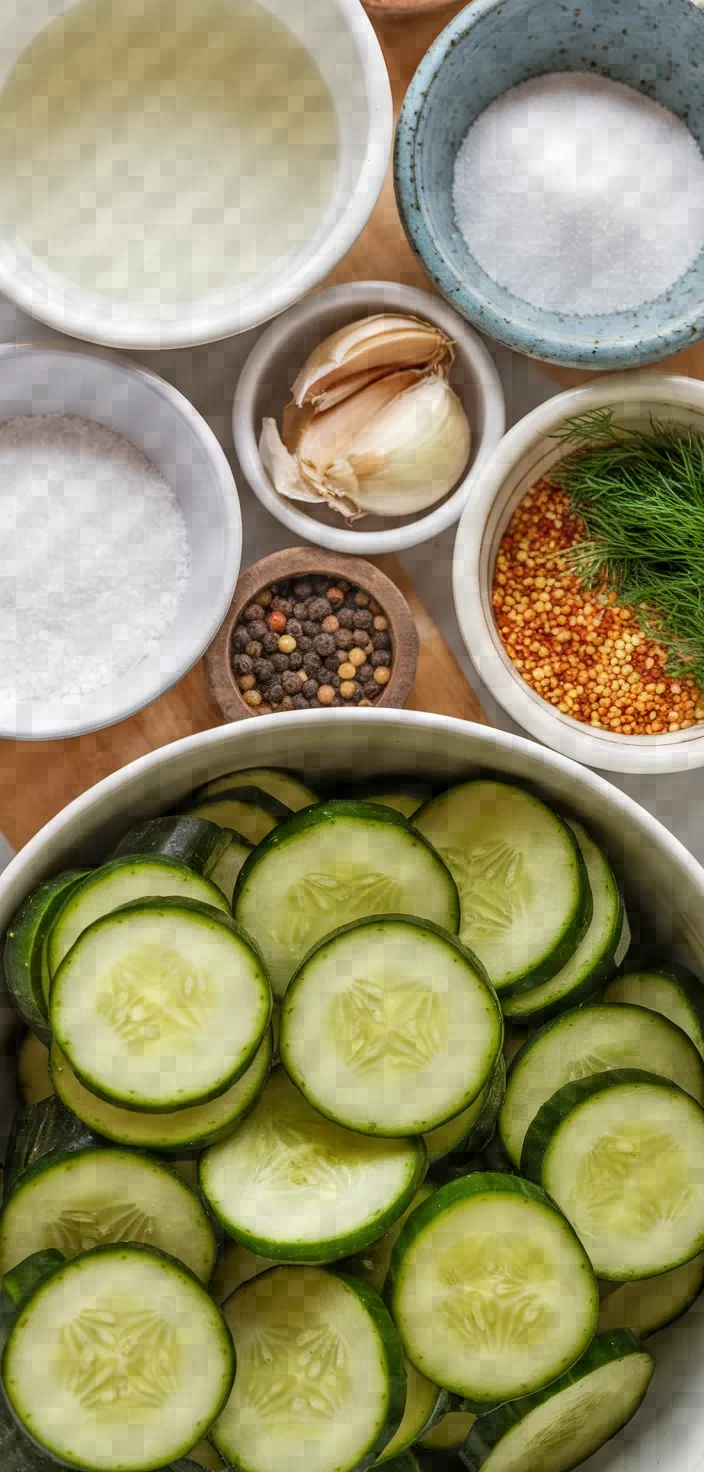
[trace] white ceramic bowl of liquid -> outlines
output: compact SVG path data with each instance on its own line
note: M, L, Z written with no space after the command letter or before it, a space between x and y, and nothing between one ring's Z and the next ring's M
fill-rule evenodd
M4 479L15 474L18 526L23 496L34 496L27 549L14 534L23 571L14 584L15 566L8 563L8 539L0 545L0 597L10 601L0 629L0 737L28 740L77 736L118 722L146 706L185 675L212 641L228 609L239 572L242 539L239 500L229 463L213 432L189 402L161 378L114 355L106 355L88 347L25 343L0 345L0 465ZM81 493L73 451L69 473L48 454L17 472L15 454L2 437L9 421L27 416L69 416L83 422L80 455L92 453L91 426L103 426L145 456L160 476L167 500L150 513L141 508L147 497L139 480L120 497L120 469L109 470L101 448L100 473L111 475L115 503L104 502L105 525L97 524L95 509L62 526L71 542L81 541L78 556L70 545L63 559L58 545L45 592L37 578L50 510L42 501ZM156 563L176 518L188 547L174 594L143 550L151 545ZM105 557L112 590L107 606L88 565L87 579L94 592L91 607L79 590L84 556L88 564ZM32 672L43 696L2 687L17 650L22 681ZM0 483L0 520L13 513L8 484ZM19 602L36 599L29 617L18 611L17 630L9 628ZM111 675L96 674L96 686L90 689L92 655ZM61 646L59 631L77 627L77 638ZM169 602L157 637L148 636L162 615L161 594ZM60 682L71 668L74 693L63 693ZM132 586L139 611L124 608ZM110 548L119 547L120 566L115 570ZM144 624L145 640L139 645L133 632ZM75 684L77 669L87 677L82 685ZM130 518L125 534L123 516Z
M144 350L197 344L239 333L270 319L322 281L346 253L369 218L386 173L392 136L391 95L381 49L359 0L7 0L0 10L0 289L29 313L65 333L109 346Z

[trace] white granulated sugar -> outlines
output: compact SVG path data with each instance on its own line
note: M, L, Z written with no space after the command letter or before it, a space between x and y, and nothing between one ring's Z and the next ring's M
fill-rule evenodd
M0 698L36 702L79 696L106 685L153 651L174 618L185 589L190 558L185 522L174 494L157 468L124 438L106 428L73 416L17 417L0 425Z
M457 224L475 260L499 284L534 306L578 316L630 310L666 291L690 267L704 245L704 159L692 134L680 119L639 92L601 76L578 73L552 73L517 86L496 99L476 120L459 149L455 165L453 199Z

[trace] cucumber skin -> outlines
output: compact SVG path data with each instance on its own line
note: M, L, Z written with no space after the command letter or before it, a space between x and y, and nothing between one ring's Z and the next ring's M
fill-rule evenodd
M203 810L218 803L235 800L247 803L260 808L279 823L285 821L294 815L290 808L260 788L252 785L238 785L234 782L231 787L224 788L217 793L199 795L195 792L185 806L184 812L186 816L196 815L201 816Z
M507 1016L512 1025L518 1027L524 1025L532 1028L539 1027L593 998L598 991L614 977L614 958L620 942L625 912L623 899L620 893L616 927L608 951L597 966L579 983L553 1002L532 1012L526 1010L519 1013L507 1012ZM529 1000L530 992L523 994Z
M450 893L454 890L454 921L452 933L458 934L460 925L460 903L456 884L447 866L431 843L415 830L411 823L395 810L370 803L341 799L335 799L302 810L277 827L259 843L245 862L237 880L233 897L233 913L236 913L237 905L243 889L259 863L272 851L282 846L293 835L321 824L347 818L355 818L370 824L387 824L401 829L429 850L446 874L451 888Z
M478 782L487 782L513 790L517 790L547 810L569 840L573 850L582 894L582 901L547 962L539 964L531 971L502 987L496 989L500 998L520 995L551 979L569 960L586 932L591 921L593 902L584 858L574 833L562 817L540 797L519 783L493 775L477 776L456 785L432 798L413 815L412 826L417 827L419 821L433 803L458 789L473 785Z
M697 1101L671 1081L656 1074L638 1069L616 1069L591 1075L565 1085L546 1101L530 1125L525 1137L521 1157L520 1169L523 1176L537 1183L541 1181L543 1161L554 1134L561 1123L583 1101L608 1089L622 1085L642 1083L659 1086L684 1097L697 1107Z
M301 804L301 808L291 810L296 811L305 806L316 804L320 800L318 794L285 768L269 767L247 768L220 776L200 785L191 795L191 800L200 799L214 794L217 784L226 782L242 786L242 777L249 776L250 780L254 776L261 778L275 776L280 783L282 779L296 789L297 798L305 797L308 801ZM272 796L264 785L260 790L268 796ZM260 783L255 784L259 789Z
M472 1169L471 1163L491 1142L495 1134L497 1120L505 1097L506 1075L502 1054L499 1059L486 1103L481 1115L470 1128L466 1136L451 1150L431 1163L428 1170L431 1179L440 1183L455 1178L458 1172L465 1173Z
M290 1266L299 1265L325 1267L354 1255L383 1236L408 1207L427 1173L427 1152L421 1136L413 1139L417 1152L416 1168L404 1193L388 1211L365 1228L361 1227L355 1232L325 1243L284 1244L259 1237L228 1221L208 1195L203 1179L203 1168L207 1163L207 1150L199 1157L199 1192L209 1213L224 1229L227 1234L256 1255L267 1258L275 1263Z
M674 961L661 965L656 963L640 965L634 963L622 965L614 976L608 978L607 985L612 981L617 981L630 975L650 975L662 977L675 983L685 995L695 1013L704 1032L704 984L687 968ZM606 995L603 999L608 1002Z
M8 1196L15 1184L25 1172L50 1158L57 1159L89 1148L104 1147L107 1142L79 1120L55 1094L37 1104L22 1107L15 1113L7 1150L4 1178L4 1200Z
M407 1381L403 1348L397 1329L389 1311L380 1295L363 1281L345 1273L330 1269L333 1275L353 1291L366 1309L377 1330L384 1352L389 1380L390 1394L385 1424L374 1446L355 1468L355 1472L363 1472L374 1463L399 1429L404 1416ZM395 1464L395 1459L386 1465L392 1468Z
M48 1046L51 1037L41 978L41 948L43 940L72 890L91 871L83 869L65 871L43 882L30 893L11 920L5 937L4 958L4 970L7 986L13 1003L26 1025Z
M255 957L269 991L269 1011L265 1028L244 1064L223 1088L219 1087L196 1101L190 1100L185 1104L163 1108L145 1106L143 1102L131 1104L111 1096L100 1089L95 1080L85 1077L75 1065L61 1038L57 1035L57 1043L80 1082L99 1098L118 1107L141 1113L167 1113L194 1107L194 1103L206 1103L226 1092L247 1071L264 1039L267 1029L271 1024L273 997L267 968L256 942L233 917L223 910L200 901L173 896L147 897L126 904L101 916L83 931L58 968L52 983L52 993L57 995L61 970L70 959L74 950L86 935L111 922L115 916L158 909L164 909L179 912L186 911L223 926L236 936Z
M630 1330L617 1330L610 1333L596 1336L576 1364L556 1380L542 1389L503 1405L479 1418L471 1429L469 1436L458 1454L468 1472L479 1472L500 1441L529 1414L554 1396L607 1364L631 1354L639 1354L651 1360L651 1375L655 1368L655 1362L643 1343Z
M206 877L216 865L229 843L227 832L209 820L187 815L146 820L132 826L111 854L112 859L141 855L174 859Z

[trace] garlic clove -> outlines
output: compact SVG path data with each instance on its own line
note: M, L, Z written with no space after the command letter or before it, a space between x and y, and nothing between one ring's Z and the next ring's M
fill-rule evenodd
M277 425L274 419L268 418L263 420L259 446L259 451L262 462L277 492L288 499L315 502L321 500L320 495L309 486L302 474L298 462L281 441Z
M380 372L390 372L409 367L429 368L445 361L450 365L454 354L450 340L436 328L415 318L389 314L382 314L353 323L330 336L313 351L293 384L292 395L294 403L300 406L325 394L332 389L347 396L357 392L363 387L359 375L369 375L369 381ZM353 386L349 381L354 378L358 380Z
M347 449L344 457L357 482L356 501L361 512L389 516L409 515L425 509L443 498L458 482L468 463L471 439L468 422L463 406L443 376L433 374L418 381L399 395L363 429ZM327 481L337 480L338 470L334 461L326 476Z
M322 478L333 463L345 455L347 449L369 425L417 380L417 372L412 369L385 376L353 396L344 400L325 412L313 416L296 442L288 441L286 447L297 455L303 465L310 468L315 475Z

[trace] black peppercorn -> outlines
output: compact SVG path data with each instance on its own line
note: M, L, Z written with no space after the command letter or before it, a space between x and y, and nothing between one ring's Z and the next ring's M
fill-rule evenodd
M273 653L271 659L271 663L275 671L279 673L290 669L289 656L283 653Z
M304 621L302 626L303 630L303 635L314 639L321 631L320 622L315 622L309 619Z
M369 662L373 668L382 667L388 665L388 651L378 650L371 654Z
M352 608L342 606L337 610L336 615L341 628L351 630L353 627L354 613Z
M379 632L374 632L372 636L372 643L375 650L389 650L391 647L391 639L387 632L381 631Z
M297 639L303 635L303 627L301 621L295 618L288 618L286 625L286 633Z
M315 599L310 602L308 611L310 620L321 621L330 614L330 605L328 601L325 597L320 597Z
M233 659L232 666L235 673L239 676L249 675L252 671L253 665L252 659L247 655L243 653L236 655Z
M258 621L262 621L264 614L263 608L258 603L253 603L244 609L244 618L247 622Z
M273 676L275 672L274 665L270 660L260 658L255 660L253 669L258 681L262 684L267 683Z
M236 651L243 652L250 639L249 629L241 626L234 630L233 639L233 646Z
M364 697L371 700L375 700L379 697L382 688L373 679L370 681L365 681L360 687Z
M263 621L253 621L249 626L249 634L248 636L250 640L263 640L268 631L267 624Z
M295 710L305 710L310 709L309 702L300 694L292 696L292 705Z
M319 597L324 596L328 588L331 584L331 580L329 576L318 576L313 579L313 588L315 592Z
M303 668L308 672L312 674L316 673L320 668L322 662L319 655L312 651L305 654L303 658Z
M250 640L245 649L245 653L254 660L258 660L262 653L262 643L257 640Z
M271 610L283 613L287 616L291 615L293 608L293 600L289 597L276 596L272 598Z
M334 637L335 644L337 649L344 651L354 647L355 643L355 636L351 629L341 628L335 632Z
M295 583L293 588L293 592L296 598L300 600L308 599L311 595L313 591L312 581L302 580Z
M298 602L294 604L293 611L293 617L298 620L301 621L305 620L308 616L308 604L303 602Z
M301 689L301 683L296 673L289 671L283 674L281 683L286 694L293 696L299 693Z
M340 695L336 693L331 703L332 707L341 707L345 703Z
M373 668L369 662L366 662L358 668L357 675L358 680L363 684L373 680Z
M339 690L342 682L338 674L336 673L331 673L330 675L325 677L325 683L331 685L335 690Z
M298 670L302 668L304 655L297 649L288 656L289 664L289 668L293 670Z
M281 683L272 682L263 693L266 700L273 705L277 705L281 703L283 699L284 693L283 687Z
M333 634L323 633L319 633L314 640L314 649L322 658L333 654L335 650L335 642Z
M313 649L313 641L311 637L303 633L297 641L297 648L304 654Z
M326 669L336 673L339 667L340 661L340 655L338 650L335 653L325 658L323 662Z
M307 700L312 700L316 697L318 688L318 681L314 679L310 679L302 686L301 693Z
M353 626L358 629L371 629L373 626L373 616L368 608L358 608L353 617Z
M279 636L274 632L270 631L263 637L262 644L263 649L266 653L270 654L276 651L278 647L278 642Z

